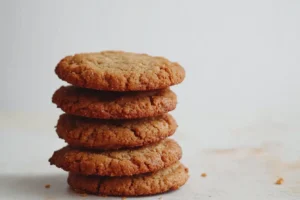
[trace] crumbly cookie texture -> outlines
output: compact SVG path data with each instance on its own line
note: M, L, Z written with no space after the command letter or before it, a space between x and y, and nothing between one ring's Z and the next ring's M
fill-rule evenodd
M182 82L185 77L185 71L178 63L170 61L162 57L156 57L145 54L141 54L119 51L102 51L104 52L90 53L83 53L65 57L59 62L55 69L55 71L59 78L73 85L86 88L111 91L141 91L159 89L165 88Z
M71 147L82 147L91 149L106 150L111 149L130 148L148 145L150 144L159 142L169 136L173 135L177 127L177 124L174 118L169 114L163 114L162 116L147 118L128 120L106 120L86 118L66 114L62 114L59 119L56 127L56 131L59 137L65 140Z
M70 86L63 86L54 93L52 100L53 102L66 113L90 118L113 119L131 119L149 117L158 116L168 112L176 108L177 98L175 94L169 89L141 92L109 92L86 89Z
M185 184L189 177L188 173L188 169L183 165L178 162L168 167L153 173L150 173L141 175L137 175L129 177L111 177L89 176L85 176L73 173L69 173L68 183L73 190L83 192L99 195L127 196L134 196L151 195L165 192L171 190L175 190Z
M113 176L129 176L142 173L153 172L171 165L177 162L181 158L182 154L181 148L173 139L165 139L159 143L141 148L111 151L90 151L74 149L68 146L65 147L55 152L49 160L50 164L54 165L67 171L88 175Z

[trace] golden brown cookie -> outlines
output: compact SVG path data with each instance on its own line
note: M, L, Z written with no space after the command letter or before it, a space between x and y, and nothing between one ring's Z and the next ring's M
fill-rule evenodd
M150 144L159 142L169 136L173 135L177 127L177 124L174 118L168 114L156 117L128 120L107 120L95 119L73 116L74 115L62 114L59 119L56 127L56 131L59 137L63 139L70 145L73 147L81 147L93 149L110 149L129 148L148 145Z
M121 177L111 177L91 176L87 176L71 173L69 173L68 182L71 188L77 192L84 192L98 195L121 196L132 196L151 195L166 192L170 190L175 190L185 184L189 177L187 168L179 162L178 162L168 167L153 173L151 173L140 175Z
M177 102L177 96L169 89L141 92L109 92L86 89L84 89L72 86L63 86L54 93L52 100L57 106L67 113L70 114L92 118L111 119L130 119L148 117L158 116L175 109Z
M100 90L113 91L141 91L159 89L165 88L182 82L185 77L185 71L178 63L172 62L162 57L155 57L145 54L141 54L118 51L102 51L104 52L75 54L74 56L68 56L61 60L56 67L55 71L59 78L75 86Z
M102 152L98 151L91 151L74 149L68 146L65 147L55 152L49 160L50 163L67 171L88 175L113 176L129 176L142 173L153 172L171 165L178 161L182 155L181 147L172 139L166 139L157 144L134 149L107 151Z

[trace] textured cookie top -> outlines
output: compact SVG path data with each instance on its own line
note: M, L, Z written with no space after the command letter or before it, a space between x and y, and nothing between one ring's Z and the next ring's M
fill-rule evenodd
M101 195L124 196L132 196L151 195L165 192L171 190L176 190L181 186L185 184L189 177L188 173L188 169L183 165L178 162L171 166L153 173L149 173L144 175L139 175L123 177L111 177L89 176L85 176L73 173L69 173L68 182L72 189L78 192L85 192L93 194Z
M81 147L93 149L110 149L129 148L147 145L149 144L158 142L163 139L174 134L177 127L177 124L174 118L170 114L166 114L157 117L128 120L107 120L95 119L73 116L74 115L62 114L58 121L56 131L59 137L65 140L70 145L74 147Z
M151 172L167 167L175 163L181 158L182 154L180 146L172 139L166 139L157 144L129 150L107 151L102 152L98 151L90 151L74 149L68 146L65 147L55 152L49 160L50 164L53 164L67 171L88 175L113 176L130 176L136 174Z
M102 51L104 52L75 54L74 56L67 56L59 62L55 70L58 77L76 86L100 90L115 91L141 91L159 89L165 88L182 82L185 76L185 71L178 63L172 62L162 57L155 57L145 54L141 54L118 51Z
M158 90L142 92L110 92L79 88L74 86L63 86L54 93L52 100L53 102L66 113L90 118L113 119L130 119L148 117L158 116L175 109L177 102L177 96L169 89Z

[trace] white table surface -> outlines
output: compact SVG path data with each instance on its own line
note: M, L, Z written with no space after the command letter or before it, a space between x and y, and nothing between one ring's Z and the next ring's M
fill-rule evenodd
M181 121L185 121L179 128L174 138L179 142L183 149L183 157L182 162L190 168L190 178L186 185L174 192L137 199L178 199L209 199L214 200L235 199L254 200L277 199L300 200L300 129L299 120L289 116L281 117L277 119L271 118L262 119L255 121L242 121L237 118L229 119L208 117L204 119L197 119L199 123L195 126L186 125L186 120L178 119L179 126ZM84 197L74 193L68 188L66 181L66 172L49 165L48 158L52 155L53 151L61 147L65 144L56 136L54 126L58 116L37 115L2 113L0 117L0 157L0 199L10 200L14 199L37 200L102 199L103 197L90 196ZM285 181L282 185L274 185L278 177L283 177ZM44 189L45 184L50 184L52 188ZM206 178L199 176L204 172L208 174ZM104 199L121 199L120 197Z

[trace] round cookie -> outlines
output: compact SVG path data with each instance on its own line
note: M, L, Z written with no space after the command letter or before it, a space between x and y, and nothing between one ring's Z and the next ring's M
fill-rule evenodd
M87 175L114 176L129 176L142 173L153 172L171 165L178 161L182 155L181 147L172 139L166 139L157 144L129 150L106 151L102 152L96 151L90 151L75 149L67 146L55 152L49 160L50 164L71 172Z
M73 190L77 192L83 193L87 193L99 195L120 196L133 196L152 195L169 191L170 190L175 190L185 184L189 177L187 168L179 162L178 162L168 167L153 173L149 173L147 174L123 177L111 177L89 176L85 176L78 174L73 173L69 173L68 183Z
M149 117L158 116L175 109L177 102L177 96L169 88L161 90L148 91L144 92L114 92L100 91L80 88L73 86L63 86L54 93L52 100L53 102L66 113L90 118L113 119L131 119Z
M55 71L59 78L73 85L85 88L110 91L141 91L159 89L165 88L182 82L185 77L185 71L178 63L172 62L162 57L155 57L145 54L132 53L120 51L103 51L103 52L75 54L75 55L66 57L61 60L56 67Z
M177 124L174 118L168 114L156 117L128 120L106 120L86 118L66 114L62 114L59 119L56 127L56 131L59 137L65 140L71 147L81 147L93 149L110 149L129 148L148 145L150 144L159 142L169 136L173 135L177 127Z

